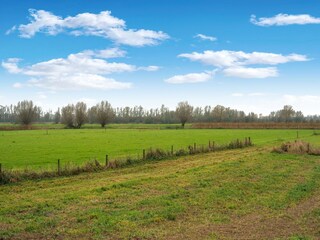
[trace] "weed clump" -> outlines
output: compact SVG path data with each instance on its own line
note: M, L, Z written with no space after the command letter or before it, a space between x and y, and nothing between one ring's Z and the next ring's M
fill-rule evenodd
M151 149L153 148L149 149L146 153L146 160L160 160L166 158L170 156L170 153L162 149L157 148L155 149Z
M300 154L319 155L320 155L320 149L318 148L313 147L310 143L302 141L296 141L298 140L291 142L282 143L280 147L276 148L274 148L272 152L279 153L283 153Z

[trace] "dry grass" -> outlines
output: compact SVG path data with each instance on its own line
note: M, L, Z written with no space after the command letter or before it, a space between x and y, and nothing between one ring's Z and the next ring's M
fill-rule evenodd
M276 148L273 149L273 152L280 153L303 154L318 155L320 155L320 149L313 146L310 143L299 140L301 141L297 141L283 143L280 147Z
M240 122L242 123L234 122L213 122L211 123L194 123L192 124L192 128L201 129L319 129L320 127L320 123L301 123L287 122L289 123L281 122L277 123L273 122Z

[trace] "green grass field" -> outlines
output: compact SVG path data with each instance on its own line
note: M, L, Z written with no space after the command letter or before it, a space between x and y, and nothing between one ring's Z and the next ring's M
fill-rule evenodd
M106 151L113 157L129 154L138 154L143 147L155 147L168 148L172 145L183 146L194 143L207 144L209 139L224 143L236 138L250 136L256 146L243 149L230 150L157 161L145 161L122 168L93 173L84 173L77 176L28 181L0 186L0 239L266 239L289 240L320 240L320 156L271 153L273 146L278 146L285 141L296 139L296 130L143 130L113 129L109 130L81 129L79 130L49 130L48 136L44 130L0 132L1 161L15 168L23 168L26 163L35 168L50 163L47 159L61 158L80 162L96 157L102 159ZM320 135L313 135L313 131L299 131L299 138L309 142L320 147Z
M122 157L142 155L142 149L153 148L170 149L172 145L176 148L186 147L194 143L207 145L209 141L214 141L218 144L224 144L238 138L251 137L254 143L258 145L271 144L296 138L296 130L232 130L178 129L163 130L155 129L64 129L13 131L0 131L0 162L4 168L17 169L22 169L27 168L31 169L48 168L55 167L58 159L65 163L69 162L77 164L89 161L95 159L103 161L107 153L111 159ZM299 133L300 138L312 136L313 130L301 130Z

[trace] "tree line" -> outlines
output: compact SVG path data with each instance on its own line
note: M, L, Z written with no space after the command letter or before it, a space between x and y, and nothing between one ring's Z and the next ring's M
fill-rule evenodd
M40 107L35 105L32 101L25 100L19 102L15 105L5 106L0 106L0 122L17 123L25 125L29 125L34 122L48 122L65 124L69 128L79 128L86 123L97 123L104 127L110 123L163 123L167 124L172 123L181 123L182 127L188 122L320 122L320 115L304 116L301 111L295 111L291 105L285 105L282 109L272 112L267 116L259 115L253 112L248 113L220 105L213 107L209 106L201 107L193 107L186 101L178 103L174 111L163 105L159 108L151 109L146 109L141 106L117 108L115 108L107 101L102 101L94 106L88 108L85 102L79 102L75 104L69 104L63 107L59 108L54 112L50 111L43 111Z

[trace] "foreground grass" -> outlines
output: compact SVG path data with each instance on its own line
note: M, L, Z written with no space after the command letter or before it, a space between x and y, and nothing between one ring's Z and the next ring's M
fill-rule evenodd
M0 187L1 206L0 211L0 238L25 239L184 239L320 239L320 227L320 158L313 156L277 154L270 152L270 147L262 146L245 149L220 152L137 165L126 168L91 174L85 174L75 177L26 182Z
M153 148L157 148L169 150L173 144L175 149L186 147L194 143L207 145L209 140L214 141L218 144L225 144L237 138L242 139L246 137L251 137L254 143L260 146L266 144L268 145L281 142L285 140L291 140L296 138L296 130L242 130L212 129L208 130L204 129L161 129L73 129L52 129L50 130L14 131L0 131L0 162L4 168L21 169L37 169L42 168L46 170L56 169L57 160L60 158L62 163L70 162L76 164L80 164L95 159L103 162L107 153L110 159L141 155L142 149ZM314 132L311 130L302 130L298 132L300 138L310 137ZM315 141L320 136L314 136Z

